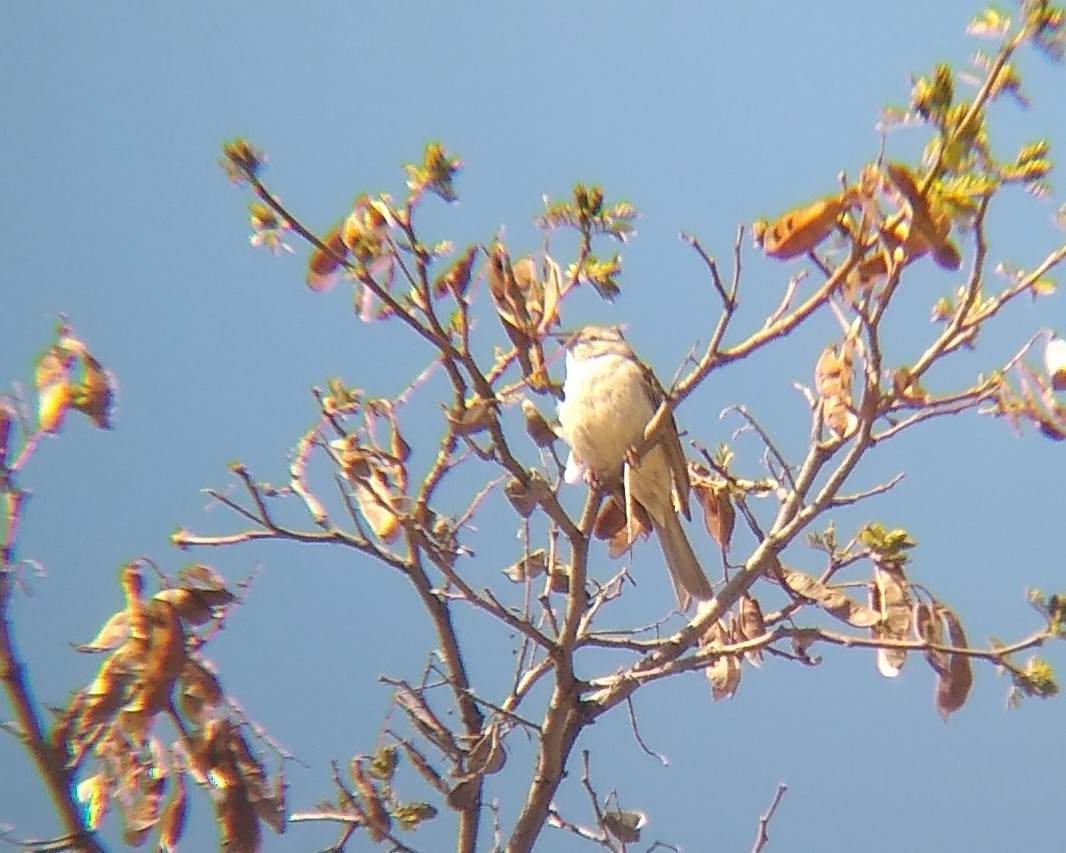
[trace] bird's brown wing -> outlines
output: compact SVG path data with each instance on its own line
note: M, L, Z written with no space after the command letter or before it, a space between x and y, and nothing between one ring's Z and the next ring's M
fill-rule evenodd
M666 456L672 475L680 510L686 519L690 519L689 499L690 485L688 467L680 440L676 422L671 411L667 417L667 421L662 430L660 442ZM652 390L652 401L657 410L667 395L661 384L650 369L642 363L641 365L646 376L648 385Z

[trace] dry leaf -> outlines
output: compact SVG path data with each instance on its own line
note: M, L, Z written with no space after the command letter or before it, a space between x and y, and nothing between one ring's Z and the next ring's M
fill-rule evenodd
M637 538L648 538L652 531L651 521L643 507L637 503L633 504L633 517L627 521L626 514L619 496L611 496L602 505L593 526L593 533L596 538L607 541L609 557L615 559L628 552Z
M908 585L901 566L884 562L874 567L874 583L871 587L871 608L881 614L877 624L871 627L871 634L876 639L907 640L911 625L911 603ZM896 677L905 663L906 650L883 648L877 651L878 670L885 677Z
M222 787L222 796L216 803L216 814L220 828L221 842L221 849L229 853L258 853L261 849L261 834L254 808L248 799L245 789L237 779L231 784Z
M1045 364L1047 375L1054 390L1059 391L1066 390L1066 341L1056 335L1047 341L1044 354Z
M781 565L777 578L796 595L817 603L829 614L857 628L867 628L877 624L881 618L880 612L863 606L847 596L837 588L827 586L808 574Z
M853 411L853 402L851 397L852 365L851 346L846 341L840 348L839 355L836 345L829 345L819 357L815 370L815 386L821 396L822 412L825 423L838 438L844 438L851 434L857 426L857 418Z
M523 398L521 405L527 433L531 438L536 446L546 448L551 446L558 439L555 432L530 400Z
M377 467L366 479L353 481L353 491L359 510L377 537L387 544L395 542L400 536L402 531L399 519L395 508L398 497L392 493L391 483L384 472Z
M973 674L970 659L967 655L952 653L946 672L939 673L937 682L936 699L936 707L942 718L946 719L965 704L973 683ZM955 648L968 648L968 642L964 629L955 613L942 605L938 605L937 613L946 625L951 646Z
M921 405L928 402L928 395L913 376L910 370L906 367L895 370L891 374L894 393L902 400L910 404Z
M934 260L941 268L951 271L958 270L961 265L961 254L948 235L950 231L950 219L942 212L934 212L931 208L928 199L920 193L917 181L907 166L896 163L887 163L884 170L892 186L904 200L911 213L910 232L915 234L928 245Z
M85 352L81 357L83 372L82 381L71 389L71 406L86 415L99 429L110 429L110 419L114 397L114 380L95 358Z
M739 685L741 676L741 666L737 656L731 654L718 656L705 669L712 691L712 698L716 701L720 699L732 697ZM719 648L729 643L729 634L724 624L719 619L709 628L700 641L701 648L708 649Z
M129 614L124 610L113 615L100 630L94 639L87 644L75 646L77 650L81 652L91 653L114 650L125 642L129 635Z
M187 813L186 790L184 774L180 772L176 774L175 792L164 808L160 818L159 845L159 853L174 853L184 833Z
M637 811L608 810L603 813L603 823L608 832L624 844L639 843L641 836L641 830L647 823L646 815Z
M941 619L936 614L933 607L917 600L914 605L912 615L913 630L917 639L922 642L938 645L943 645L943 635ZM935 649L926 649L923 653L928 663L938 675L946 673L948 669L948 654Z
M478 249L477 245L472 245L443 273L435 281L433 287L433 294L438 297L446 291L450 292L457 302L463 302L469 287L473 263L477 255Z
M811 250L829 235L848 206L849 200L845 194L820 199L806 206L787 213L761 231L761 246L768 256L782 260L792 258Z
M762 611L758 601L749 594L745 593L741 599L736 625L745 640L751 640L762 636L767 632ZM761 649L756 649L745 653L747 660L755 666L761 665L763 654Z
M480 774L489 775L499 772L504 766L506 762L506 753L503 747L498 724L492 723L482 737L471 747L466 762L466 773L470 775L476 775Z
M471 436L484 431L493 423L495 415L495 404L476 396L473 400L466 402L462 411L457 414L448 413L448 418L456 433L460 435Z
M736 512L733 506L728 486L724 480L713 480L709 478L692 479L692 487L702 508L706 528L712 537L724 551L728 551L735 525Z
M518 514L523 518L530 518L538 503L535 493L531 487L517 479L512 479L504 486L504 493Z
M309 288L318 293L328 289L335 283L340 269L346 261L348 252L342 236L342 227L340 223L322 238L325 250L316 246L313 250L309 259L306 281Z
M543 549L537 549L502 571L514 583L522 583L544 574L547 570L547 552Z
M478 778L471 778L460 782L447 794L446 801L449 807L456 811L464 811L471 807L475 804L479 788Z

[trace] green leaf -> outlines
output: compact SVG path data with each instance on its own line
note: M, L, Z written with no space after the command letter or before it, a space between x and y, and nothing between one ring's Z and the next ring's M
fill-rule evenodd
M994 7L988 7L973 19L966 29L966 34L980 38L1004 38L1010 30L1010 18L1004 13Z
M391 781L398 764L398 753L396 745L389 745L380 749L372 758L369 765L369 771L372 776L380 780L387 782Z
M434 818L437 814L437 809L426 803L414 802L401 805L392 810L391 815L404 830L412 830L417 828L421 822Z

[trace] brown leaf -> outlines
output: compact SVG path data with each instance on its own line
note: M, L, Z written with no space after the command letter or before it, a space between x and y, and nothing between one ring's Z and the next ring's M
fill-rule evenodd
M473 806L476 802L479 786L478 776L460 782L447 794L446 801L449 807L456 811L463 811Z
M521 403L522 412L524 416L526 432L531 438L536 446L546 448L552 446L557 439L556 433L537 409L534 403L527 399L523 399Z
M817 603L828 613L836 618L846 622L854 627L863 628L871 627L880 621L880 613L870 608L864 607L834 587L829 587L810 575L781 565L777 578L796 595Z
M942 212L932 210L928 200L920 191L917 180L906 165L897 163L889 163L883 168L893 187L904 200L911 213L910 232L917 235L920 240L929 247L935 262L944 269L951 271L957 270L961 265L961 255L948 236L950 229L950 219Z
M129 636L129 614L124 610L113 615L101 629L93 640L86 644L74 646L79 652L92 653L113 650L123 644Z
M114 380L95 358L86 352L81 357L83 370L81 382L71 388L71 406L86 415L100 429L110 429L110 419L114 397Z
M641 836L641 830L647 821L646 814L634 811L608 810L603 813L603 823L608 832L624 844L639 843Z
M472 436L484 431L491 425L495 418L495 403L476 396L473 400L466 402L462 411L457 414L449 412L447 417L458 435Z
M547 553L545 549L537 549L502 571L513 583L521 583L535 578L547 572Z
M928 395L913 376L910 370L904 367L896 370L891 373L893 389L897 396L905 402L917 405L925 404L929 400Z
M973 684L973 675L970 657L953 652L947 670L938 675L936 695L936 707L942 718L946 719L965 704ZM943 605L938 605L937 612L947 628L950 644L955 648L967 648L969 644L964 629L955 613Z
M792 258L811 250L829 235L848 206L848 198L843 194L820 199L810 204L787 213L771 224L761 233L761 246L768 256L782 260Z
M737 656L732 654L718 656L706 667L705 672L712 688L712 698L716 701L720 699L732 697L739 685L741 676L741 666ZM701 648L712 649L728 644L729 634L724 624L719 619L709 628L700 641Z
M180 618L188 624L195 626L202 625L209 621L214 614L214 610L209 604L197 591L186 588L171 588L159 591L153 596L153 600L163 601L171 605Z
M551 571L549 575L549 592L555 594L565 594L569 592L570 586L570 573L569 566L556 566Z
M490 775L499 772L504 766L506 762L506 753L503 746L498 723L493 723L479 740L471 747L466 762L466 772L471 775L478 774Z
M159 845L159 853L174 853L184 833L187 813L186 786L183 772L177 772L174 793L164 808L160 818Z
M366 480L357 480L353 482L353 491L359 510L377 537L387 544L395 542L400 536L402 531L398 515L395 508L398 496L393 494L391 484L387 476L380 468L375 468Z
M200 661L189 659L186 664L180 676L181 690L183 694L193 697L204 707L211 708L217 708L222 704L224 697L224 691L216 675L212 672Z
M316 246L313 250L309 259L306 281L309 288L318 293L328 289L335 283L339 270L347 259L348 251L343 239L342 230L342 224L338 224L321 239L325 250Z
M201 564L189 564L180 570L178 578L182 585L194 587L201 590L226 591L226 585L224 577L218 572L209 566ZM235 600L235 596L230 595L230 600Z
M518 280L505 246L497 241L490 249L487 267L487 277L490 295L493 300L499 317L512 342L520 349L525 349L533 331L522 286ZM528 283L528 271L526 267L525 260L517 262L524 280Z
M933 607L921 601L916 601L912 611L913 628L916 638L922 642L939 645L943 645L943 635L941 619L936 614ZM927 661L936 673L941 674L946 673L948 668L948 654L935 649L926 649L923 653Z
M741 599L737 622L737 626L745 639L755 639L762 636L767 632L762 611L758 601L749 594L745 593ZM757 649L745 653L747 660L755 666L760 666L763 656L762 650Z
M871 628L871 634L876 639L907 640L911 624L911 603L908 585L901 566L884 562L874 567L874 583L871 587L871 608L880 613L880 621ZM877 663L879 672L886 677L896 677L906 660L906 650L884 648L877 651Z
M504 493L516 512L523 518L530 518L538 503L535 493L531 487L517 479L512 479L504 486Z
M855 430L857 419L853 412L853 403L851 395L852 371L851 346L847 342L838 350L836 345L829 345L820 356L815 369L815 385L822 399L822 411L825 422L838 438L845 437Z
M692 487L702 508L706 528L712 537L724 551L728 551L735 525L736 514L727 485L724 480L713 480L709 479L693 480Z
M593 526L593 533L596 538L607 541L609 557L615 559L628 552L637 538L648 538L652 531L651 521L643 507L638 502L633 504L633 518L628 525L626 515L620 496L610 496L602 505Z
M433 285L433 294L438 297L448 290L458 303L464 301L470 284L472 267L478 251L476 244L468 247L462 255L458 257L450 267L436 279Z
M79 737L95 725L106 721L125 704L130 690L135 681L135 676L129 665L123 658L116 654L108 658L101 666L95 678L85 692L84 701L78 703L76 737ZM72 701L72 708L76 707Z
M221 849L228 853L258 853L261 849L261 835L259 825L253 805L248 799L246 791L238 780L222 789L222 796L216 803L216 813L221 833Z

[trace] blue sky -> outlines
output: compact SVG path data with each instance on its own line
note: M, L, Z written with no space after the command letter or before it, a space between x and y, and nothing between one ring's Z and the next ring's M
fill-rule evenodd
M263 480L284 481L289 449L316 418L310 388L334 374L377 395L395 395L426 356L390 326L360 324L344 286L318 296L303 286L304 250L279 259L249 245L245 193L227 183L217 165L220 143L244 135L268 152L267 182L311 228L329 228L361 191L403 193L402 162L417 159L427 139L440 139L464 160L457 205L426 204L426 235L484 244L501 228L516 255L540 246L532 221L544 194L564 195L575 181L595 182L641 209L637 238L625 248L624 293L612 306L581 296L563 322L626 322L632 343L665 379L717 318L717 306L700 261L676 236L689 230L726 263L739 225L832 191L840 169L853 175L879 152L878 108L907 100L910 77L941 59L961 64L978 44L962 34L977 4L908 2L799 4L452 4L25 4L7 9L0 33L0 216L5 232L0 321L0 380L32 383L32 363L61 311L121 384L114 432L102 434L75 420L41 448L21 483L32 490L19 553L45 567L12 608L18 636L39 698L58 705L92 676L94 661L73 653L122 602L117 568L141 554L174 571L189 560L166 544L177 526L220 533L237 525L200 490L230 485L226 465L238 458ZM1061 701L1004 710L1005 681L981 666L970 703L945 725L933 710L931 672L915 657L895 682L877 676L871 654L824 649L825 664L811 671L777 660L746 674L735 699L712 704L704 677L691 674L637 695L641 735L671 762L667 768L640 752L623 711L597 724L586 739L600 791L618 788L624 805L649 812L647 835L690 851L748 849L778 782L790 787L771 829L775 850L1059 850ZM416 677L432 638L398 579L348 554L278 544L192 554L238 580L259 569L248 598L207 651L243 708L302 761L287 768L294 810L330 795L329 763L371 748L389 697L376 676ZM975 643L991 634L1011 640L1037 627L1024 588L1061 589L1061 447L972 414L876 450L856 480L857 489L908 470L896 491L838 517L845 532L872 518L909 529L919 543L912 572L960 612ZM678 413L679 422L708 445L730 440L737 423L717 417L723 407L743 401L776 430L786 451L801 452L809 429L805 404L791 383L809 382L814 361L837 327L827 314L779 347L715 376ZM1004 155L1037 136L1066 141L1064 70L1027 51L1020 64L1034 108L1026 113L1005 102L993 110L993 146ZM1062 197L1040 203L1014 190L993 217L993 255L1031 268L1064 239L1050 220ZM24 837L55 834L56 821L16 742L0 739L0 819ZM943 387L999 363L1038 327L1063 325L1059 298L1011 308L1000 327L938 375ZM929 265L912 277L885 345L892 363L905 362L932 336L928 306L960 280ZM794 270L746 250L741 328L756 328ZM671 592L655 566L616 612L619 621L649 622L669 611ZM490 684L508 664L498 635L474 619L463 622L465 647ZM491 516L480 524L472 580L493 586L518 545L492 538ZM518 806L528 748L518 745L494 792L507 819ZM333 836L305 825L267 840L266 850L315 850ZM209 849L213 838L206 800L197 796L188 849ZM445 817L410 840L419 849L448 849L450 824ZM920 131L898 131L887 140L892 158L914 157L924 141ZM575 774L563 795L577 820L589 820ZM751 474L758 474L758 447L746 437L735 444ZM549 833L542 850L579 849L566 835ZM788 559L813 570L817 557L799 547ZM700 552L713 562L714 546L692 527ZM413 435L437 436L432 416Z

